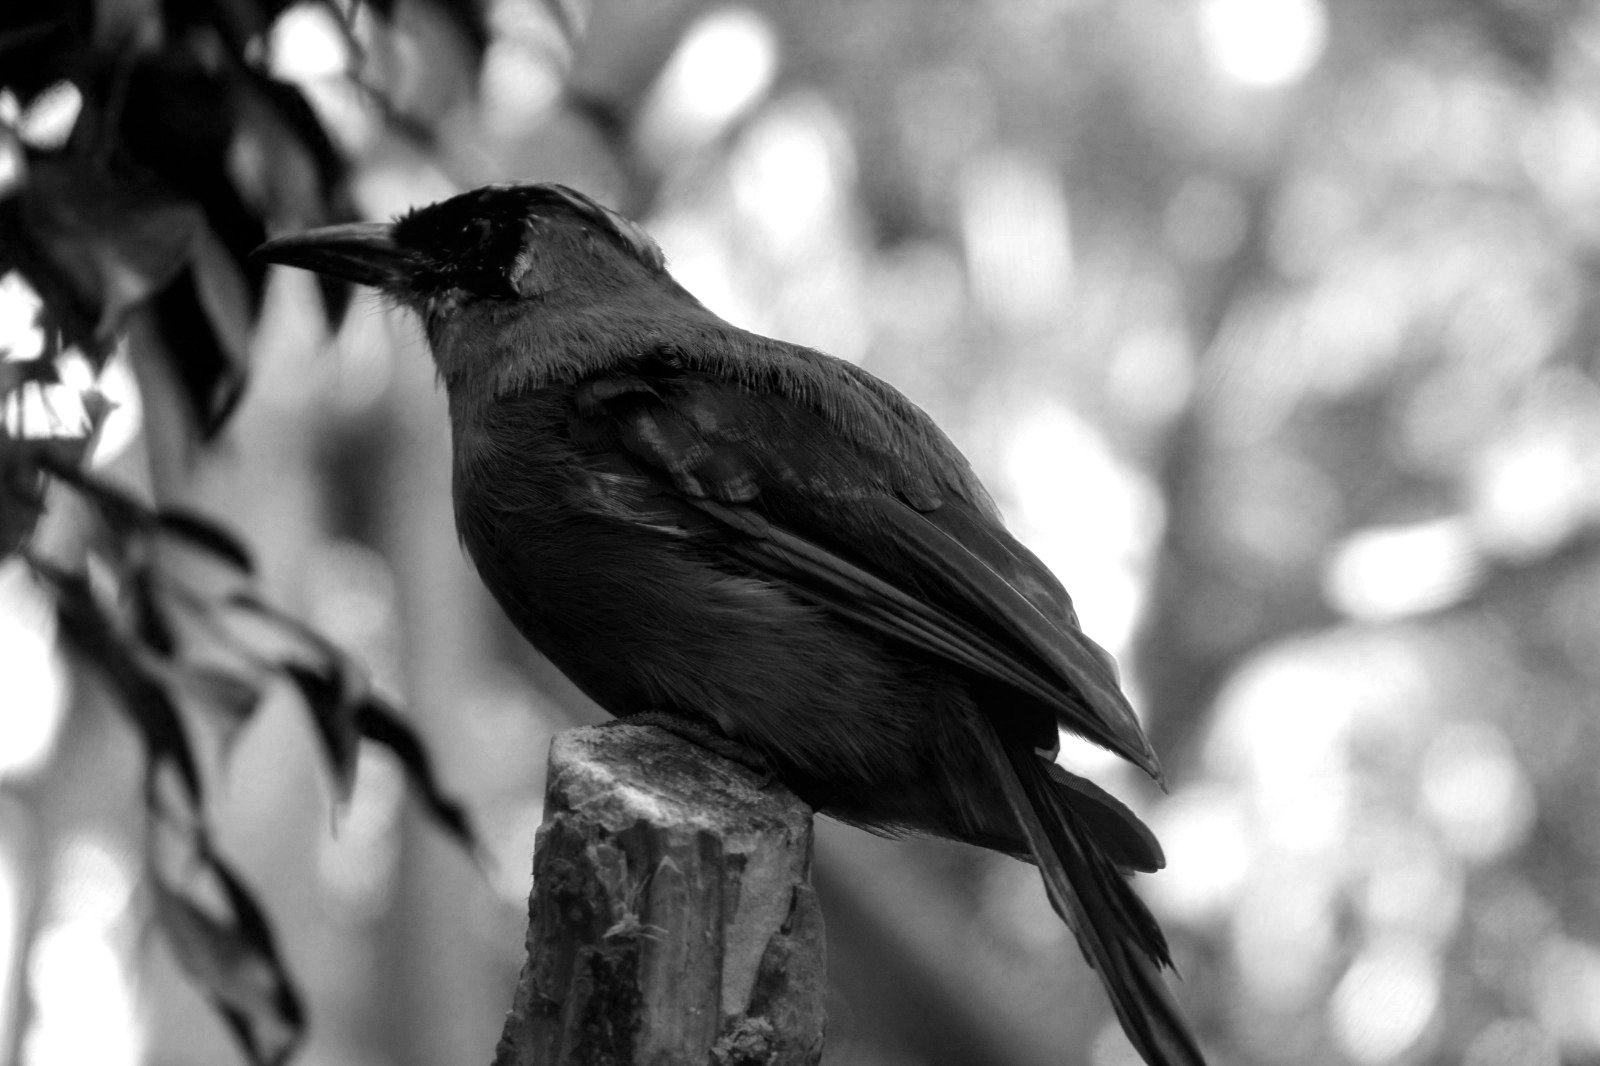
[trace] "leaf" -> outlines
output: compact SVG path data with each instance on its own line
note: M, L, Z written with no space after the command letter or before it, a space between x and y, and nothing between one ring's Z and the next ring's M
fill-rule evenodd
M214 386L209 413L211 421L202 421L209 437L231 413L242 391L249 367L251 331L254 323L255 306L250 288L231 256L207 228L198 235L194 250L194 269L190 272L201 308L205 313L217 342L217 350L224 360L223 372Z
M225 43L236 61L245 62L251 42L262 37L276 13L253 0L161 0L161 19L166 33L175 36L199 30L212 30Z
M351 305L356 288L350 283L319 274L316 279L323 303L325 323L330 331L337 330L343 322Z
M0 559L22 547L31 536L43 509L44 480L43 472L58 465L74 470L88 448L89 436L32 438L20 439L9 436L0 427Z
M33 259L50 267L51 281L33 286L48 303L52 283L68 288L74 305L93 319L91 342L98 356L108 352L129 313L167 287L190 262L193 245L205 219L197 207L150 184L96 169L80 158L36 157L20 196L20 222Z
M0 70L4 71L5 87L15 93L20 106L27 107L40 92L58 81L84 46L92 14L87 5L52 4L41 0L8 0L0 17Z
M186 704L205 716L207 721L216 728L219 747L225 755L231 751L240 732L254 715L263 697L261 682L238 671L211 665L186 667L177 674L177 683L181 691L194 697L193 701Z
M248 262L248 253L267 236L261 206L246 195L237 171L235 150L251 99L244 70L209 60L188 47L141 56L126 77L126 100L117 113L120 152L139 169L155 176L166 189L201 209L209 236L225 251L248 291L249 317L257 313L266 275L265 266ZM223 23L231 18L222 8L229 5L253 6L255 0L196 0L207 17ZM246 12L236 22L255 22L259 17ZM203 277L207 266L197 263L196 269Z
M21 548L29 540L43 510L43 478L36 462L29 461L21 453L31 442L19 442L0 432L0 559L6 558Z
M440 789L427 751L418 735L385 701L375 695L368 695L356 709L355 722L361 736L390 750L402 765L409 785L418 793L428 814L449 835L471 853L479 847L478 837L464 806Z
M231 347L232 341L219 334L217 325L203 305L193 270L187 272L153 301L156 321L169 359L183 388L183 393L203 439L210 439L219 431L242 396L245 368Z
M155 521L160 532L175 537L220 559L247 575L254 575L255 567L251 552L236 535L208 517L186 510L174 508L165 508L156 512Z
M292 660L285 660L279 664L282 671L297 687L307 707L332 773L339 799L347 801L354 784L358 747L358 735L355 704L349 699L349 680L340 658L329 658L315 666Z
M63 643L85 663L99 671L121 699L117 703L138 731L153 764L170 764L176 771L188 800L198 807L203 801L203 789L197 761L175 704L163 682L146 670L94 598L87 576L32 559L33 571L55 591L59 631Z
M134 631L145 645L164 657L169 658L177 651L177 640L171 623L155 589L155 576L150 566L140 566L133 574L129 582L129 589L133 610Z
M569 52L576 51L580 43L585 16L584 12L576 9L582 6L574 0L545 0L542 5L559 32L563 42Z
M273 116L310 156L322 187L324 199L343 186L348 171L348 163L299 87L253 69L247 72L249 85L257 91Z
M202 878L216 882L226 913L220 918L204 909L156 869L151 879L157 918L179 963L210 997L252 1062L264 1066L274 1066L288 1061L305 1030L305 1010L281 960L271 928L247 886L215 852L199 831L192 838Z
M431 4L462 34L472 51L473 61L480 60L489 42L489 31L482 7L476 0L431 0Z
M97 509L101 518L115 534L125 536L150 530L154 527L156 520L153 512L148 506L123 490L89 474L80 467L77 461L67 462L60 456L53 454L40 454L39 467L76 490Z
M358 739L363 737L389 749L399 759L411 787L418 792L429 815L451 836L471 852L477 849L477 836L463 805L440 789L428 753L420 738L383 698L370 691L357 691L346 655L315 630L248 593L234 593L227 602L271 621L318 654L319 666L287 657L278 664L306 700L326 756L332 766L341 799L348 797L354 778Z
M319 225L351 221L357 216L346 189L349 164L301 89L251 67L244 71L245 86L239 120L247 151L235 154L235 176L252 202L265 204L270 215L297 218L303 223ZM317 274L329 330L339 327L354 291L352 285Z
M5 393L23 384L55 385L60 383L59 368L54 360L44 357L32 359L8 360L0 363L0 393Z
M175 537L222 560L248 576L254 573L254 560L249 550L238 537L208 517L180 508L168 508L157 511L125 491L89 474L78 465L82 448L62 448L61 441L77 442L79 438L49 438L38 441L14 442L20 446L38 445L38 466L83 494L98 510L101 517L114 532L124 535L155 532Z
M251 591L240 591L231 594L223 601L226 605L254 614L281 630L313 653L314 657L324 659L337 659L343 655L340 649L330 640L305 623L263 600Z

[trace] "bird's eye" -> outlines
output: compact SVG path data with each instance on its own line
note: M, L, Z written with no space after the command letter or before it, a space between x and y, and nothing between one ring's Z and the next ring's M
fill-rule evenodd
M493 231L493 225L489 219L477 218L462 224L459 231L459 238L463 245L473 247L486 243L489 239Z

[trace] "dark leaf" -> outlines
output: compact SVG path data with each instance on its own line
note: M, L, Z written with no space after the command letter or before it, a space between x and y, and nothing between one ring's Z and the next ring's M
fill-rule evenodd
M435 8L462 34L472 51L474 59L480 59L489 42L489 32L482 5L476 0L430 0L430 4Z
M250 336L257 307L250 284L238 268L236 258L208 229L199 234L195 247L193 275L199 300L210 321L235 378L242 381L248 368ZM239 256L247 256L255 245L240 251Z
M157 512L155 518L158 527L161 532L178 538L221 559L246 574L253 574L255 570L253 558L249 550L237 536L210 518L184 510L168 508Z
M152 878L157 917L179 962L210 997L252 1062L264 1066L276 1066L288 1060L305 1029L305 1010L281 960L272 931L248 887L200 836L195 840L201 878L214 881L224 904L225 916L214 916L157 872Z
M16 203L17 197L13 196L0 197L0 279L21 268L18 255L21 238L21 225ZM11 139L4 130L0 128L0 150L10 150L11 144L5 143Z
M82 302L80 295L70 280L36 249L34 239L23 219L21 195L0 198L0 255L7 272L18 271L43 302L36 324L45 334L48 343L77 345L94 358L109 353L109 346L96 339L95 332L99 317L98 308ZM53 363L47 351L44 361Z
M100 73L106 80L125 79L126 99L120 115L120 147L130 163L159 177L165 185L199 202L206 197L195 195L200 187L226 180L227 155L234 136L237 99L227 65L206 60L197 49L171 48L142 55L131 67L112 65Z
M248 99L246 75L234 65L209 62L185 49L168 51L141 59L126 77L126 100L119 112L119 162L122 168L156 176L162 185L201 209L210 233L232 259L233 273L241 275L248 294L249 318L257 312L266 274L265 267L249 262L247 254L267 236L260 209L247 201L236 178L234 149ZM253 6L253 0L205 0L204 7L214 15L233 3ZM113 79L125 76L115 67L107 75ZM258 16L245 15L243 21L258 21Z
M267 30L270 20L275 14L266 4L259 4L254 0L161 0L161 17L166 32L173 35L194 30L213 30L227 46L236 61L244 61L251 42L259 37Z
M382 698L371 692L357 690L344 654L326 638L250 593L235 593L227 602L272 621L316 652L321 664L314 666L292 657L279 665L305 698L326 754L332 766L341 797L346 797L353 782L358 738L363 737L388 748L400 761L412 788L420 795L429 814L452 836L471 851L477 847L477 838L464 807L439 787L427 751L417 734Z
M348 163L299 87L253 70L249 74L249 83L267 103L273 116L296 138L315 164L324 199L328 198L343 185L348 171ZM329 221L341 221L330 217Z
M13 439L0 428L0 559L7 557L20 548L29 539L43 509L43 476L35 453L41 442Z
M242 591L229 595L224 602L229 606L252 613L282 630L309 650L316 659L340 660L343 654L335 644L305 623L268 603L252 592Z
M226 254L229 279L237 279L242 286L245 322L252 324L260 311L268 268L249 259L249 255L268 235L267 227L258 210L246 202L230 174L196 186L192 194L205 213L209 229L218 245ZM201 260L195 268L203 273L209 267Z
M94 504L101 517L114 532L124 535L135 533L158 532L173 536L215 556L246 574L254 574L254 561L249 551L235 535L207 517L183 509L166 509L155 511L123 490L85 472L79 464L82 448L77 438L53 438L48 440L20 442L15 444L41 446L38 466L75 488ZM77 444L77 448L62 448L68 441Z
M40 93L70 72L83 47L93 23L91 0L66 0L58 3L51 0L8 0L0 12L0 84L13 91L24 108Z
M544 0L543 5L560 33L563 41L569 51L575 51L581 40L581 16L569 6L569 0Z
M56 157L35 159L19 198L22 236L29 249L25 269L33 286L53 309L52 297L63 287L76 314L94 319L89 337L72 337L75 342L89 344L91 355L102 356L109 351L129 312L167 287L190 262L195 241L204 224L199 208L151 184L93 169L85 159Z
M91 438L98 433L108 415L119 406L96 387L79 392L79 397L89 421Z
M316 279L322 299L326 322L330 330L337 330L344 320L353 299L355 287L346 282L319 274Z
M225 314L214 320L202 302L194 271L188 271L155 299L153 304L162 339L203 438L210 439L220 430L241 397L245 379L242 351L236 345L238 338Z
M120 698L118 704L138 731L153 764L169 764L175 769L189 801L199 807L204 793L198 766L175 703L162 681L147 671L95 599L86 577L34 560L33 569L54 589L61 641L87 665L99 670Z
M292 660L283 661L280 666L285 675L295 684L308 708L333 776L340 801L347 800L354 783L358 745L356 706L350 698L350 680L340 658L329 658L315 666Z
M345 190L349 164L300 88L253 69L246 71L249 105L240 114L241 127L253 133L256 150L248 156L252 165L238 175L254 201L279 206L276 214L298 217L307 224L329 224L353 220L357 216ZM353 287L318 274L329 329L337 328L348 306Z
M428 813L448 835L469 851L477 850L479 840L464 806L440 789L429 756L417 733L385 701L374 695L368 695L357 708L355 722L361 736L390 750L401 763L409 784L420 796Z
M180 692L194 696L194 700L188 704L204 716L204 721L217 728L220 747L225 752L230 750L243 727L252 718L262 699L263 693L259 680L243 672L213 666L185 667L178 677Z
M58 455L46 454L39 458L39 467L75 489L94 505L100 516L114 534L123 536L148 531L154 527L156 519L149 507L121 489L90 475L76 462L66 462Z
M58 366L54 360L46 358L17 360L0 363L0 393L6 392L22 384L29 383L54 385L60 382Z
M132 601L134 630L139 639L148 647L162 656L170 658L177 651L177 640L166 611L155 588L155 577L150 567L144 566L136 570L129 581L129 589Z

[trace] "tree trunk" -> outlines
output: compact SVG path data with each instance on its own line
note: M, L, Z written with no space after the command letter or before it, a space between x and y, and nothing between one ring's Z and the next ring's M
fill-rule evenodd
M700 1066L801 1066L819 1061L823 1045L825 980L822 918L809 878L812 846L811 811L780 786L654 727L616 724L568 731L552 743L544 822L537 840L525 963L493 1066L588 1066L598 1063Z

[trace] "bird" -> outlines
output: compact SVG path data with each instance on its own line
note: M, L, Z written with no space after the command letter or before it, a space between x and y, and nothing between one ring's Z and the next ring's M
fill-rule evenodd
M683 735L747 757L818 812L879 833L933 835L997 851L1037 865L1049 899L1098 975L1129 1041L1150 1066L1203 1066L1204 1056L1161 973L1173 964L1161 927L1131 886L1131 875L1162 869L1165 856L1150 829L1109 791L1055 763L1061 729L1118 754L1161 783L1161 765L1121 688L1115 661L1083 632L1069 594L1045 565L1013 536L966 458L925 412L880 378L845 360L738 328L711 312L671 276L661 249L640 225L583 193L556 183L489 184L382 222L347 223L279 237L259 247L255 258L367 286L419 318L446 397L452 438L452 498L458 534L481 579L520 634L601 707L621 719L680 725Z

